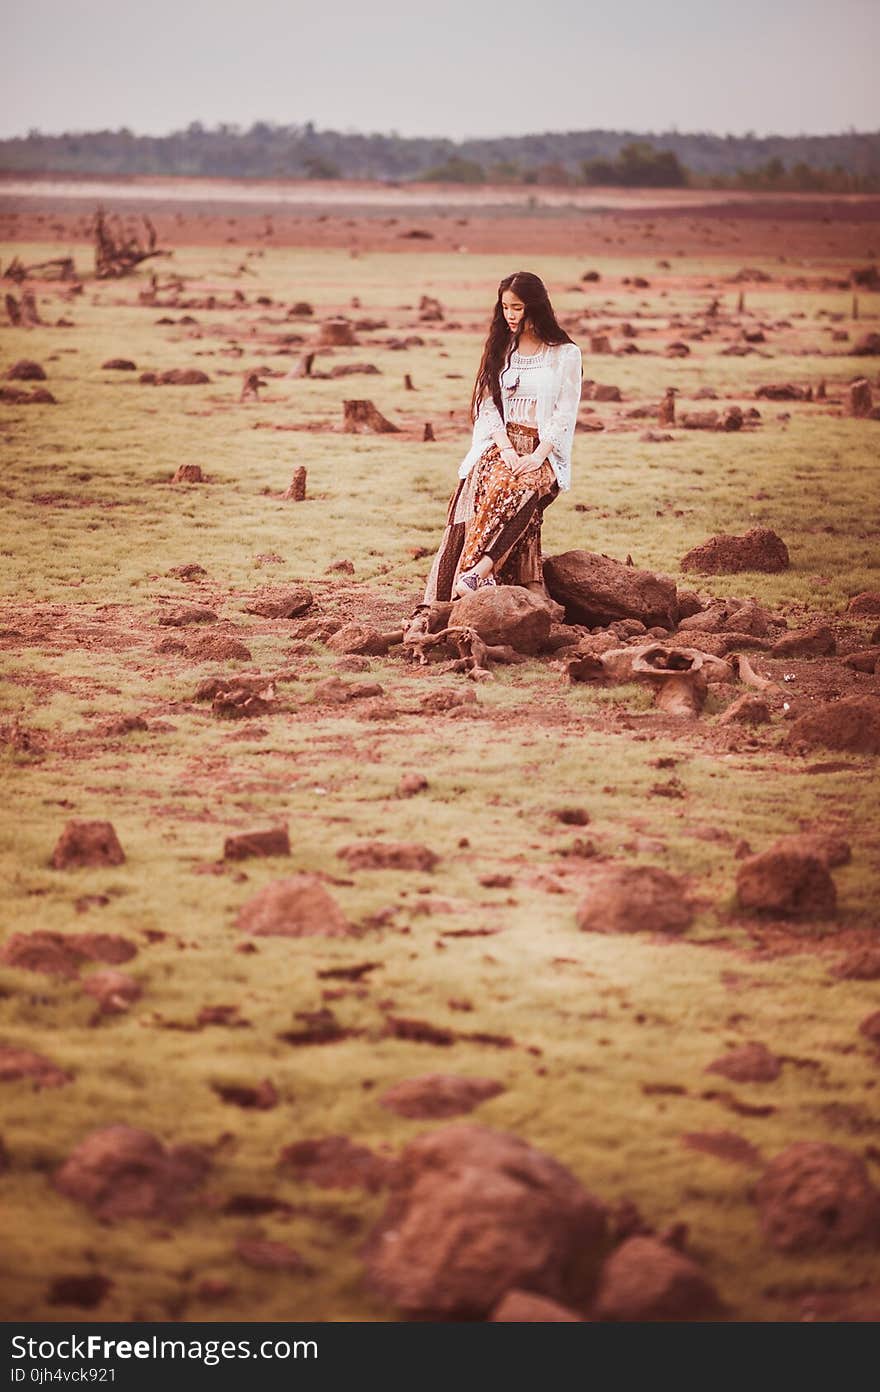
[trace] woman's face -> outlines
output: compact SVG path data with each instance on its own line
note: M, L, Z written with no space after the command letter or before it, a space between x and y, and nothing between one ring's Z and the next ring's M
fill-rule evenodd
M512 289L503 291L501 302L504 317L512 333L516 334L520 327L525 316L525 305Z

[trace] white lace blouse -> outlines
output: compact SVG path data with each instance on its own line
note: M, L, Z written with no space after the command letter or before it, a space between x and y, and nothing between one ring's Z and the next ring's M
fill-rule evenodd
M504 416L500 415L491 397L483 397L474 425L471 447L459 469L459 478L465 478L479 458L492 443L495 432L514 422L536 426L542 444L549 440L552 448L548 457L562 491L571 487L571 452L582 385L582 359L580 349L573 343L545 345L539 353L532 355L512 354L509 366L501 371L500 382Z

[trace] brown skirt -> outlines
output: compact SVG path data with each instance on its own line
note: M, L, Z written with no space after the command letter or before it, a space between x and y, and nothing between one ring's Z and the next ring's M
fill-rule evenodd
M460 481L449 503L446 527L428 578L423 604L451 599L457 576L484 555L492 557L497 583L520 585L542 582L541 527L544 511L560 492L551 464L545 463L537 473L518 477L513 475L494 444L487 449L465 479ZM539 442L536 428L512 423L507 426L508 435L519 456L531 453Z

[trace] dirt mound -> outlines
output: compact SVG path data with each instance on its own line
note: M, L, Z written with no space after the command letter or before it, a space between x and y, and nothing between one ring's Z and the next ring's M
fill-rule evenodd
M831 917L836 911L836 888L824 861L808 847L790 844L774 846L743 861L738 870L736 880L737 899L742 908L760 913L787 917Z
M771 651L772 657L808 657L832 655L836 652L836 642L829 625L819 623L805 629L787 633L773 644Z
M118 1014L126 1012L142 995L142 987L135 979L123 973L115 971L102 971L91 974L83 983L83 990L97 1000L101 1014Z
M429 785L427 778L422 773L409 772L402 775L397 787L396 792L398 797L412 797L428 789Z
M579 1304L599 1258L605 1235L606 1209L560 1163L513 1135L471 1125L441 1127L407 1145L394 1171L390 1204L368 1241L365 1254L368 1281L385 1298L410 1315L441 1318L485 1318L509 1290L522 1287L566 1304Z
M681 933L688 928L693 918L693 910L688 901L685 882L660 868L649 866L606 866L597 870L577 908L576 923L581 932L626 933L643 930L668 933Z
M503 1084L491 1079L462 1077L454 1075L433 1074L399 1083L385 1092L379 1100L384 1107L398 1115L410 1118L427 1119L445 1118L470 1112L483 1102L505 1090Z
M673 628L678 615L676 585L667 578L629 566L603 555L576 550L548 558L544 563L544 581L553 599L564 606L568 623L584 623L592 628L622 619L638 619L648 627L658 626Z
M859 1241L876 1238L880 1221L880 1194L871 1183L865 1163L860 1156L831 1144L800 1142L788 1147L771 1161L758 1183L755 1192L762 1231L768 1242L777 1249L789 1252L845 1247Z
M286 936L290 937L321 936L333 937L348 936L353 930L339 906L315 874L299 874L292 877L275 881L264 887L241 908L236 919L238 928L252 936Z
M850 351L854 356L880 356L880 333L872 331L870 331L860 337L852 347Z
M198 464L190 463L182 463L177 468L170 481L174 485L185 483L200 483L208 481L205 477L201 468Z
M880 698L873 696L853 696L822 704L815 709L797 718L792 724L785 741L786 746L791 749L821 747L844 752L866 754L880 754Z
M602 1268L593 1316L602 1321L663 1322L698 1320L718 1313L721 1305L717 1292L697 1265L681 1253L651 1237L635 1236L625 1241L608 1259Z
M862 1020L859 1026L859 1032L867 1038L872 1044L880 1046L880 1011L875 1011Z
M451 626L474 629L489 646L508 646L521 653L532 655L540 651L549 636L552 617L546 602L540 595L519 586L501 585L494 587L487 587L467 595L456 602L450 621Z
M160 372L156 377L156 384L161 385L184 385L182 386L208 384L212 380L203 370L190 368L191 369L171 369Z
M264 830L237 834L226 838L224 845L223 858L227 860L240 860L256 857L285 856L290 855L290 842L286 826Z
M431 872L439 860L438 855L427 847L418 843L397 843L372 841L355 843L341 847L336 854L343 859L351 870L372 869L386 869Z
M292 1171L299 1180L315 1184L322 1188L362 1188L372 1192L378 1191L388 1183L389 1165L387 1161L366 1147L355 1144L346 1136L329 1136L324 1138L303 1140L284 1148L278 1160L278 1167L285 1171Z
M756 694L747 692L733 701L725 710L718 720L718 724L722 726L733 724L759 725L769 723L771 719L770 707L764 698Z
M780 537L770 529L754 528L742 536L723 534L717 534L688 552L680 561L681 570L708 574L724 574L751 571L774 573L788 569L790 565L788 549Z
M89 1208L95 1216L105 1221L133 1218L159 1218L170 1220L180 1217L194 1191L201 1183L211 1166L207 1156L199 1147L183 1146L167 1150L155 1136L143 1130L118 1125L94 1131L78 1145L54 1176L54 1187L68 1198Z
M818 830L796 833L780 838L774 845L774 849L796 850L817 857L829 869L849 863L852 855L849 842L834 833Z
M384 655L393 643L401 640L402 631L391 634L384 634L366 624L356 623L348 623L326 638L326 647L332 652L348 655Z
M864 946L848 953L836 963L832 970L832 975L841 980L880 980L880 947L872 946Z
M338 705L357 700L372 698L384 695L384 688L379 683L357 683L347 682L335 675L316 682L312 689L312 699L315 704L329 704Z
M73 820L67 823L56 845L49 862L51 867L57 869L97 866L115 866L125 862L125 856L111 822Z
M306 612L314 602L312 593L306 586L298 586L292 589L264 595L249 602L245 607L245 612L268 618L294 618Z
M214 1091L225 1103L249 1110L271 1110L279 1103L279 1094L270 1079L263 1079L258 1085L241 1085L216 1083L212 1085Z
M131 360L122 358L111 358L101 364L102 370L133 371L137 371L137 366L135 362Z
M47 381L47 375L43 367L34 360L19 360L10 367L4 375L7 380L30 381Z
M48 1291L47 1299L50 1306L60 1306L69 1305L84 1309L96 1309L112 1288L113 1282L99 1273L84 1273L58 1277L53 1280Z
M157 621L159 626L166 627L182 627L199 623L212 623L217 622L217 614L212 610L204 606L188 605L175 606L161 612Z
M759 1042L749 1042L720 1057L707 1066L706 1071L718 1073L737 1082L770 1082L779 1077L782 1068L780 1059L770 1052L766 1046Z
M188 645L186 650L188 657L203 661L252 661L252 652L238 640L219 633L206 632L198 634Z
M8 1045L0 1045L0 1084L25 1079L31 1080L35 1089L61 1086L71 1081L71 1075L47 1058L32 1051Z
M850 599L847 608L847 613L856 616L874 617L880 615L880 591L866 591L858 594Z

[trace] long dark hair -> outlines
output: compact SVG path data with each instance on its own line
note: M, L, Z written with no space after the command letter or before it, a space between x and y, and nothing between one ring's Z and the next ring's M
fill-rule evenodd
M472 396L471 413L474 420L484 396L490 396L503 417L503 409L499 377L517 346L524 323L528 320L536 336L545 344L572 343L572 339L559 325L545 286L538 276L526 271L518 271L506 277L501 281ZM522 300L525 310L518 332L512 340L502 307L502 296L506 290L511 290Z

